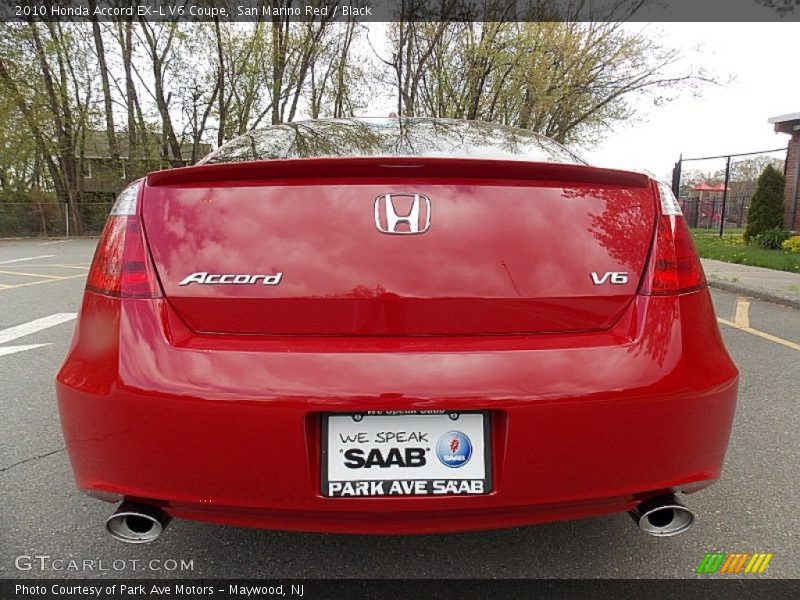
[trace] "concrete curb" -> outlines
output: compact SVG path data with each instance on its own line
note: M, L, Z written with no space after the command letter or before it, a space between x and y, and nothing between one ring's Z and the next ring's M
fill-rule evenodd
M710 287L778 304L795 309L800 310L800 298L793 298L762 288L735 283L711 277L707 277L707 282Z

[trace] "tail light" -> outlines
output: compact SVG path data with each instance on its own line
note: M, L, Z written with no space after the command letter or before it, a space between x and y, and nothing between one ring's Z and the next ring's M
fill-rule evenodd
M655 247L651 253L647 271L639 293L645 295L667 295L687 293L704 288L706 283L702 267L692 240L690 232L683 217L680 207L670 188L659 182L658 187L662 210L657 222Z
M113 206L94 256L87 283L87 290L106 295L125 298L153 298L160 297L161 293L148 252L145 247L141 223L136 211L141 182L136 182L121 192Z

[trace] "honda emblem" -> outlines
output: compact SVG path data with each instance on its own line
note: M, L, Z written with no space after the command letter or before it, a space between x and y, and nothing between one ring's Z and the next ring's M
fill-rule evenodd
M427 196L420 194L384 194L375 199L374 209L375 225L379 232L394 235L417 234L425 233L429 229L431 220L431 202ZM405 214L398 214L394 201L401 198L408 198L412 199L410 210Z

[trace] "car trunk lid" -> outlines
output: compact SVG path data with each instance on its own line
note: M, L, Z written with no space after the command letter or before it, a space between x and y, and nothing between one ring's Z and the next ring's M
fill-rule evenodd
M328 336L485 335L603 330L612 327L636 292L652 240L656 198L647 176L576 165L487 160L425 158L288 160L206 165L151 174L143 196L143 221L151 253L165 295L192 330L209 333Z

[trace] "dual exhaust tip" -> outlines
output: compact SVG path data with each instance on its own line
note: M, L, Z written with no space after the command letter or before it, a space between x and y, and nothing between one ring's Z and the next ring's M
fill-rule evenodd
M136 544L152 542L159 538L169 524L171 517L158 507L137 502L125 500L106 521L106 529L113 538L123 542ZM658 537L668 537L677 535L686 531L693 525L695 518L693 513L679 502L672 493L655 497L642 503L635 509L629 513L644 533Z
M667 494L648 499L629 513L637 523L641 531L650 535L658 537L671 537L687 531L693 524L695 520L694 514L677 500L673 494Z
M152 542L159 538L171 520L170 516L158 507L131 501L125 500L106 521L106 529L113 538L123 542L136 544Z

